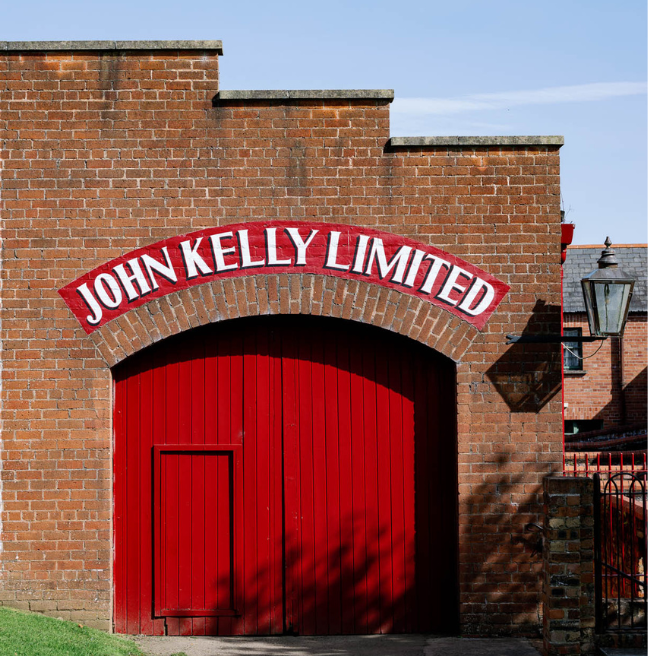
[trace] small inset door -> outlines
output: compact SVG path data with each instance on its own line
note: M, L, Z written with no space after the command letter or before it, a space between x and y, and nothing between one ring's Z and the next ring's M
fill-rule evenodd
M196 617L233 616L239 614L236 571L241 549L241 472L240 445L176 445L154 447L154 512L154 563L155 615L165 617Z

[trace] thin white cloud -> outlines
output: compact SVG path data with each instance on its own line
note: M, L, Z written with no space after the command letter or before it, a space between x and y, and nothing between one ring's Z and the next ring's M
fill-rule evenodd
M404 114L419 114L450 115L458 113L504 109L517 106L597 101L617 97L645 94L647 87L646 82L613 82L554 87L534 90L479 94L453 98L396 98L393 103L393 111Z

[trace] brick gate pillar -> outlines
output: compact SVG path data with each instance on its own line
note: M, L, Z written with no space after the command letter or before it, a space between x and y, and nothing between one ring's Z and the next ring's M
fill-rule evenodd
M543 558L543 634L544 650L546 655L585 655L594 653L595 610L593 480L588 478L548 477L544 479L544 514L545 520Z

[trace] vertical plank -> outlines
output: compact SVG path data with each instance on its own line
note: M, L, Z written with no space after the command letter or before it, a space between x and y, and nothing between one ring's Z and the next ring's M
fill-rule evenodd
M162 540L163 568L162 589L162 608L179 608L181 603L179 593L179 564L180 554L178 546L180 533L178 523L180 512L180 501L178 493L179 474L178 454L168 454L161 460L160 483L162 487L161 520Z
M127 627L126 581L128 564L126 550L127 541L124 536L128 536L128 529L125 514L127 505L126 452L126 441L127 393L124 375L125 365L123 365L119 377L116 377L114 385L115 402L114 413L114 428L116 438L114 442L113 464L114 488L114 524L113 541L115 553L114 568L113 572L115 589L114 600L114 625L116 633L126 633Z
M154 392L152 364L152 359L148 359L149 366L143 370L140 376L140 423L138 436L140 453L139 471L140 485L136 493L139 498L148 502L139 504L139 527L140 553L137 565L139 570L140 582L140 612L139 631L144 634L151 634L153 630L153 617L151 611L153 606L152 591L152 569L150 565L152 561L152 538L151 534L152 516L151 492L152 488L151 456L153 440L153 402Z
M205 458L204 468L205 480L205 508L210 514L206 516L205 531L205 544L210 546L206 559L204 575L205 594L204 605L206 609L215 610L226 606L229 595L223 601L220 592L224 583L221 579L224 568L222 556L220 552L220 542L222 535L223 508L224 504L220 489L221 477L219 457Z
M387 360L389 396L389 438L391 481L391 530L392 534L391 547L393 633L401 633L405 632L405 598L406 594L405 571L405 542L403 458L403 426L402 363L403 352L393 342L384 349L384 356Z
M258 628L258 613L259 607L258 588L259 584L258 577L257 546L261 537L257 531L257 433L256 429L257 409L256 403L244 403L243 473L244 479L244 560L243 569L244 613L244 635L256 635ZM257 399L257 372L256 341L253 335L245 334L243 338L243 348L244 358L243 367L244 399Z
M390 421L390 400L388 370L387 360L384 351L376 345L376 394L377 422L376 426L378 471L378 508L379 542L378 549L379 567L380 633L389 633L393 628L392 546L391 478Z
M185 483L190 488L191 508L191 594L190 609L205 609L205 565L206 561L205 546L206 509L205 496L205 461L211 456L195 455L191 457L191 479ZM205 444L205 381L204 340L198 337L192 340L191 359L191 444ZM192 635L205 635L205 618L193 618Z
M347 332L340 330L336 337L337 358L336 356L338 411L340 528L340 568L341 634L353 634L355 630L355 585L353 567L354 545L353 506L355 501L353 497L353 474L351 412L351 386L349 336Z
M164 620L165 622L167 635L172 636L177 636L181 635L180 624L180 618L174 617L168 617Z
M244 406L248 400L244 393L244 370L243 341L239 333L229 330L226 339L219 348L219 366L223 368L223 374L219 374L219 412L227 416L227 424L223 424L224 431L219 436L219 443L244 445ZM239 525L233 525L231 529L241 536L237 543L237 552L230 554L234 559L232 574L233 578L230 593L234 598L233 602L241 614L235 618L221 618L220 623L221 635L241 635L244 630L243 618L245 614L246 592L243 579L244 551L242 534L244 527L243 505L244 501L243 480L240 476L239 489L234 491L235 496L234 500L236 511L234 520ZM221 548L223 552L228 547L223 541Z
M352 457L352 495L353 565L354 597L354 632L360 634L369 633L367 587L367 574L370 566L367 548L367 494L365 476L366 459L365 450L364 402L363 351L363 345L354 337L350 351L350 394Z
M126 547L127 573L126 583L127 587L127 633L132 634L138 632L140 627L140 584L139 569L140 545L141 535L139 529L139 516L136 504L127 502L125 514L129 539ZM140 452L138 443L140 404L140 371L135 375L128 378L127 385L127 398L128 410L126 430L127 434L126 453L128 463L126 473L128 490L127 495L128 499L137 498L140 487Z
M411 633L416 631L416 555L415 542L416 538L415 527L415 400L413 361L415 356L411 353L407 353L402 359L402 393L403 411L402 415L403 457L404 536L405 572L405 632Z
M341 633L341 570L342 548L340 537L340 472L339 449L338 400L338 374L336 358L335 332L326 330L323 334L324 350L324 396L314 398L314 402L324 405L326 428L325 438L326 446L326 506L327 510L326 527L329 615L327 633L335 635Z
M327 474L328 468L326 442L327 432L325 404L321 401L326 398L325 373L325 357L322 332L311 333L313 341L312 350L312 397L310 401L312 409L314 514L314 533L313 537L315 572L315 616L316 626L315 630L318 635L325 635L329 633L330 622L328 553L328 479Z
M260 330L256 337L257 346L256 365L257 375L255 395L256 403L257 454L256 469L256 511L258 540L256 546L256 575L258 579L257 593L258 609L258 625L257 630L260 635L270 634L271 618L272 579L271 546L272 537L270 519L271 492L270 487L270 471L271 454L270 450L272 418L271 413L271 360L269 352L269 340L267 331Z
M286 330L282 319L277 326L269 331L269 427L270 433L269 440L270 450L268 463L270 483L269 553L270 583L270 619L269 634L283 635L285 622L284 579L284 537L285 511L284 507L283 430L285 419L283 414L282 365L281 340L278 333Z
M161 564L162 607L177 607L179 600L178 594L179 590L179 555L175 547L172 553L167 548L166 535L177 535L178 529L177 523L178 507L178 486L179 474L177 457L166 461L165 466L167 470L161 474L160 483L163 487L164 506L160 520L161 525L169 517L174 517L173 526L164 526L161 548L165 552ZM176 361L171 361L167 367L166 390L166 444L178 444L180 440L180 417L179 410L180 398L180 364ZM176 626L167 620L167 627Z
M282 403L283 427L283 469L284 491L284 543L283 564L285 575L285 623L287 632L298 631L300 626L299 612L301 597L301 567L302 563L300 525L300 517L301 513L298 410L296 358L298 347L298 333L286 330L282 334L281 351Z
M440 379L436 370L428 378L427 408L428 412L428 438L430 446L425 474L427 481L430 533L428 551L432 563L442 560L448 564L443 569L430 567L429 582L430 589L436 591L444 589L445 573L451 566L450 554L445 551L443 542L452 541L452 534L448 532L443 541L436 539L437 532L445 532L447 528L444 519L444 505L451 502L456 493L456 486L452 491L445 489L452 468L447 466L440 470L435 478L432 474L434 463L447 462L445 455L447 443L452 441L449 435L445 435L441 428L445 405L444 401L446 385ZM430 618L427 623L433 628L446 614L445 604L440 594L430 595ZM451 599L451 590L448 590L448 599Z
M430 535L433 527L431 523L428 466L433 459L430 448L435 436L430 433L428 422L428 409L433 410L433 405L428 406L429 401L434 402L435 394L431 400L427 382L432 376L432 372L426 372L424 363L416 362L415 393L415 442L416 458L415 462L416 510L416 601L418 625L416 631L426 632L430 624L431 610L430 603L435 591L431 587L430 573L432 564L430 552Z
M313 394L311 336L301 331L298 337L298 359L296 365L296 378L295 385L298 401L296 405L299 413L298 440L299 491L301 508L298 549L294 560L288 561L287 566L295 569L295 579L300 584L298 596L299 604L299 624L297 629L300 634L313 635L317 632L317 615L320 610L317 605L315 535L314 432L313 409L312 400Z
M168 358L163 350L159 348L152 353L153 371L152 404L152 423L151 446L166 443L166 416L165 412L166 400L166 370L168 362ZM153 579L151 583L155 609L159 607L160 581L161 564L159 554L156 556L155 544L160 545L160 515L152 515L149 527L153 526L150 548L150 560L147 554L141 561L141 567L152 573ZM159 499L160 490L159 473L153 472L151 476L152 482L152 492L142 489L142 496L140 502L143 506L150 504L151 493ZM165 630L164 619L158 617L153 620L153 635L164 635ZM152 448L146 455L147 466L150 467L152 463Z
M203 469L204 481L204 540L206 545L213 545L205 551L204 588L204 607L210 611L219 608L219 591L222 583L219 579L221 563L220 554L220 545L222 513L220 512L221 500L218 490L218 460L206 458ZM220 340L204 338L204 443L219 444L218 433L218 344ZM203 629L205 635L214 635L218 633L219 621L217 617L205 617ZM212 498L216 500L213 509L209 506Z
M214 484L218 501L217 530L217 540L215 544L218 555L218 565L216 585L217 589L217 609L224 609L234 607L233 591L234 577L232 558L233 554L233 537L232 533L234 514L234 490L233 486L234 470L234 464L231 457L221 456L215 459Z
M242 457L242 449L237 445L233 455L233 459L231 463L232 480L233 484L231 488L231 515L229 526L232 533L231 546L231 558L229 567L230 575L230 606L240 613L242 592L237 574L239 565L242 559L243 541L243 524L241 520L241 515L243 496ZM223 628L231 630L231 623L226 623Z
M373 343L367 340L362 349L364 416L364 456L366 491L366 533L367 555L366 559L367 611L367 629L370 634L378 633L381 626L380 615L381 597L379 561L380 532L378 506L378 466L377 405L376 360ZM385 481L381 479L380 484L385 485Z
M192 540L192 505L191 488L193 459L189 456L181 455L177 457L178 467L177 493L179 510L178 515L178 608L185 609L191 609L191 592ZM191 444L192 432L192 398L193 394L192 365L192 343L185 342L181 351L182 357L179 370L179 392L180 444ZM185 619L181 619L180 624L181 635L185 635L189 628L188 623Z

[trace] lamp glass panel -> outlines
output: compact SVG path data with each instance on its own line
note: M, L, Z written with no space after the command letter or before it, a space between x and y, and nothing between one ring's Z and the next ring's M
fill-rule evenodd
M630 285L596 281L592 283L596 300L596 308L600 333L606 335L617 335L621 333L623 321L625 317L625 307L628 301Z
M584 278L581 282L584 300L591 334L594 335L599 335L600 331L597 324L596 315L593 307L592 290L590 281Z

